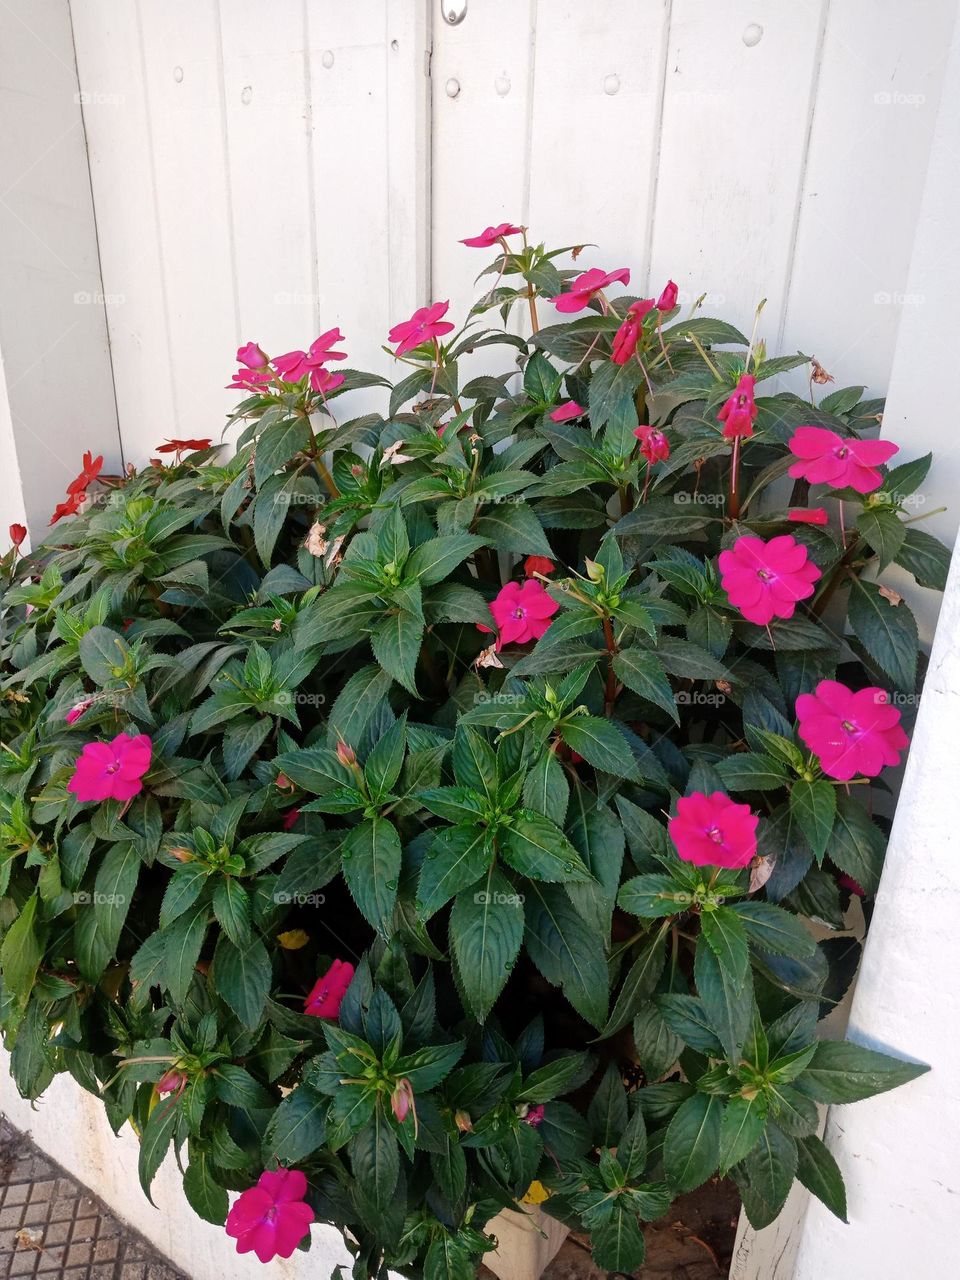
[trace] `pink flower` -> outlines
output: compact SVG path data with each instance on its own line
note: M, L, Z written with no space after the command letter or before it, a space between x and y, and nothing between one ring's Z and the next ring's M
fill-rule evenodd
M668 280L667 284L664 288L656 303L657 311L664 312L670 310L677 305L678 297L678 286L672 280Z
M822 576L820 569L809 559L807 548L788 535L781 535L767 542L754 536L743 536L737 539L732 549L722 550L718 561L721 573L721 584L731 602L747 620L758 625L767 625L774 617L786 619L793 615L797 602L813 594L813 583Z
M642 334L644 316L654 309L653 299L642 299L629 306L626 317L614 336L611 357L615 364L625 365L635 352Z
M315 984L305 1001L305 1014L334 1020L339 1017L340 1006L354 976L355 970L353 963L335 959L331 967Z
M481 234L459 241L463 244L470 247L485 248L491 247L505 237L520 234L523 229L510 223L504 222L494 227L489 225Z
M347 358L346 353L333 350L334 345L345 340L338 327L324 333L312 343L308 352L297 350L289 352L275 358L273 362L275 369L285 381L295 382L320 369L328 360L341 360Z
M94 700L92 697L78 701L72 706L65 715L65 719L68 724L73 725L93 704Z
M538 1104L529 1107L526 1113L523 1117L523 1122L535 1128L539 1127L544 1118L545 1112L545 1108L543 1104Z
M681 858L698 866L711 866L735 869L747 866L756 854L756 830L759 818L751 813L749 805L735 803L724 793L717 791L709 795L698 792L678 800L676 817L671 819L668 826L670 836Z
M237 1253L255 1252L261 1263L267 1263L277 1256L289 1258L302 1239L309 1233L310 1224L315 1220L314 1212L303 1199L307 1189L307 1180L303 1172L292 1168L263 1172L255 1186L242 1192L231 1208L226 1221L226 1233L237 1240Z
M178 1070L172 1068L164 1073L156 1083L156 1093L161 1096L174 1092L181 1093L187 1083L187 1077Z
M256 342L250 341L236 351L236 358L239 364L243 365L252 370L261 370L266 368L268 364L268 357Z
M499 632L496 648L500 649L504 644L523 643L539 638L548 630L552 616L559 610L559 604L552 599L544 587L535 579L528 579L522 585L511 581L503 587L489 607ZM489 632L490 628L478 624L480 631Z
M558 423L577 418L585 414L587 410L571 399L548 414L551 420Z
M405 1077L398 1080L391 1095L391 1108L398 1123L403 1123L414 1106L414 1092L410 1081ZM414 1116L416 1122L416 1112L414 1108Z
M841 886L846 888L857 896L862 898L865 897L865 891L858 881L845 873L841 873L837 878L837 883Z
M808 425L797 428L789 443L789 450L800 460L789 468L788 474L794 478L805 478L812 484L823 483L833 488L852 487L857 493L866 494L880 487L883 478L877 466L888 461L900 449L895 443L882 440L861 440L855 437L842 437L828 429Z
M310 373L310 385L312 389L323 394L331 392L344 383L346 375L333 373L319 366L312 369Z
M151 738L144 734L133 736L121 733L109 743L93 742L85 745L76 763L75 771L66 788L81 802L110 800L129 801L142 790L142 777L149 769L152 750Z
M816 525L827 525L829 517L825 508L813 508L807 509L797 508L789 510L788 517L789 521L796 523L802 523Z
M449 307L449 301L438 302L416 310L409 320L396 325L389 331L388 340L398 344L394 355L400 356L431 340L435 340L453 330L454 324L442 319Z
M722 433L725 439L748 438L753 435L753 423L757 417L758 409L754 400L753 390L755 385L755 376L746 373L741 375L733 393L726 401L717 415L717 419L725 424Z
M27 536L27 528L21 524L15 523L10 525L9 530L9 536L14 547L19 548Z
M270 373L265 371L253 370L245 367L236 371L232 376L231 382L226 385L226 389L257 392L272 381Z
M288 831L292 829L301 816L301 811L299 807L293 807L284 816L282 820L282 825L283 829Z
M855 776L876 777L887 766L897 764L909 740L900 723L900 712L891 704L887 692L877 687L868 687L855 692L838 681L826 679L819 682L813 694L800 694L796 703L800 738L818 757L824 773L837 780L848 781Z
M629 283L630 273L629 268L622 268L607 274L598 268L592 268L575 279L572 283L568 292L560 294L553 300L557 310L566 313L578 312L586 308L593 298L612 283L619 281L625 285Z
M641 452L651 466L659 461L666 461L670 455L670 445L664 434L660 431L648 425L642 425L633 431L635 436L641 443Z
M524 572L526 577L533 578L538 573L548 576L554 572L555 568L554 562L550 559L546 557L537 555L531 555L526 558L524 564Z

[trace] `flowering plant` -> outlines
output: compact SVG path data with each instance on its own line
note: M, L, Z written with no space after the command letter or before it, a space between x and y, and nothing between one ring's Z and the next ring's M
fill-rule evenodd
M18 1089L34 1098L63 1070L102 1100L113 1127L135 1126L145 1191L171 1145L182 1159L189 1203L264 1261L308 1245L314 1220L345 1231L357 1275L470 1276L491 1243L491 1218L528 1196L591 1238L598 1267L631 1272L644 1260L643 1225L718 1171L733 1175L754 1226L777 1216L795 1177L843 1218L843 1177L818 1134L818 1103L849 1103L911 1080L925 1067L817 1033L853 977L859 944L846 925L852 898L868 913L880 879L887 824L873 809L908 742L900 717L919 687L917 627L907 601L875 578L894 562L924 587L943 588L948 556L909 510L931 458L887 466L897 446L872 439L883 405L852 386L814 400L827 374L802 354L774 358L726 321L681 311L672 281L655 300L634 297L626 268L580 272L506 222L464 242L495 253L492 284L462 325L437 301L390 330L400 381L341 367L340 329L273 359L254 341L239 350L236 456L222 457L207 438L166 441L149 467L110 479L89 455L46 543L24 556L20 526L4 559L0 879L0 1012ZM530 336L485 326L484 316L520 305ZM776 374L811 367L810 395L773 389ZM507 353L501 373L464 374L469 356ZM341 413L357 391L383 394L382 412Z

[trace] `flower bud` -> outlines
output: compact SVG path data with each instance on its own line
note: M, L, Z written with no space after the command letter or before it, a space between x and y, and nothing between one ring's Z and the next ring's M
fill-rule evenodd
M403 1123L413 1106L414 1100L414 1093L410 1081L404 1077L397 1081L396 1085L391 1095L391 1107L394 1115L399 1123Z
M350 768L356 765L357 761L356 755L353 749L340 739L337 743L336 752L338 759L343 766Z

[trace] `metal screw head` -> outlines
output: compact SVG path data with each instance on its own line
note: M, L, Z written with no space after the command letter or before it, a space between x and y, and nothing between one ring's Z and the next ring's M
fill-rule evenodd
M460 83L456 78L451 78L446 81L445 88L446 93L449 98L454 99L459 96L461 89Z

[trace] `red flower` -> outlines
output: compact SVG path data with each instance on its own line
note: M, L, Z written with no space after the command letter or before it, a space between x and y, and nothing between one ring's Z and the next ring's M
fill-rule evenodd
M552 421L559 423L577 418L585 414L588 411L571 399L548 414Z
M49 522L50 527L66 516L78 514L86 498L86 492L77 492L69 494L66 500L57 505Z
M227 1217L225 1232L237 1241L237 1253L255 1252L261 1263L267 1263L277 1256L288 1259L309 1230L315 1218L313 1210L303 1199L307 1189L307 1179L301 1171L292 1169L278 1169L263 1172L255 1186L244 1191L234 1203Z
M670 455L670 445L664 434L660 431L648 425L642 425L634 430L634 434L641 443L641 452L651 465L659 461L666 461Z
M161 445L156 447L158 453L176 453L205 450L211 446L212 441L208 438L201 439L172 439Z
M485 248L491 247L505 237L522 233L522 228L509 223L505 222L494 227L489 226L476 236L461 240L460 243L470 247Z
M301 815L301 811L299 807L292 807L284 816L282 822L283 829L288 831L293 828Z
M108 743L98 741L86 744L77 760L74 773L66 788L81 802L110 800L129 801L142 790L142 777L149 769L152 750L151 738L144 734L133 736L121 733Z
M81 494L85 493L89 486L98 476L102 468L103 462L102 454L94 459L91 452L87 451L83 456L83 467L78 475L67 487L66 491L67 495Z
M667 284L664 288L656 303L657 309L661 312L669 311L676 306L678 299L678 286L672 280L668 280Z
M863 440L853 437L842 437L827 429L808 425L797 428L789 443L789 450L801 460L789 467L788 474L794 478L806 478L811 484L824 483L833 488L852 487L857 493L866 494L881 486L883 477L877 466L888 461L891 456L899 451L899 447L890 441L876 440Z
M813 508L807 509L797 508L789 510L788 517L789 521L796 523L802 523L816 525L827 525L829 518L825 508Z
M886 766L897 764L909 741L900 723L900 712L892 706L886 691L876 687L869 687L855 692L841 683L829 679L820 681L813 694L800 694L796 703L800 738L818 757L824 773L837 780L848 781L855 776L876 777Z
M409 320L396 325L389 331L388 341L397 343L395 355L400 356L430 341L438 338L452 331L455 327L453 323L442 319L449 307L449 301L438 302L416 310Z
M767 542L754 536L743 536L737 539L732 549L722 550L718 561L721 574L721 584L731 602L747 620L758 625L767 625L774 617L788 619L794 614L797 602L813 595L813 584L821 575L821 571L808 557L807 548L788 535L781 535Z
M355 969L353 963L335 959L331 967L315 984L305 1001L305 1014L312 1016L333 1019L338 1018L342 1001L354 977Z
M10 525L9 530L9 536L14 547L19 548L27 536L27 528L21 524L15 523Z
M628 308L627 315L614 337L612 347L612 361L620 365L626 364L635 352L642 334L643 317L655 308L653 299L640 299Z
M711 866L736 869L748 866L756 852L756 829L760 818L751 813L749 805L736 803L723 793L718 791L708 795L698 792L677 801L677 816L669 821L669 834L681 858L698 866Z
M251 341L236 351L236 360L241 364L252 370L261 370L266 368L268 364L268 358L266 354L257 343Z
M535 579L528 579L522 585L511 581L503 587L489 607L499 632L496 648L500 649L504 644L523 643L540 638L549 628L552 616L560 609L559 604L551 598L543 586ZM477 624L481 631L489 632L490 628Z
M572 283L568 292L560 294L553 300L557 310L566 313L578 312L586 308L593 298L612 283L619 281L625 285L629 283L631 273L627 267L607 273L598 268L592 268L575 279Z
M524 563L524 572L526 577L533 578L538 573L548 576L554 572L555 566L553 561L547 557L536 555L532 555L527 557Z
M741 375L733 393L726 401L717 415L717 419L725 424L722 433L725 439L748 438L753 435L753 423L757 416L758 410L754 400L753 390L755 385L755 376L746 373Z

